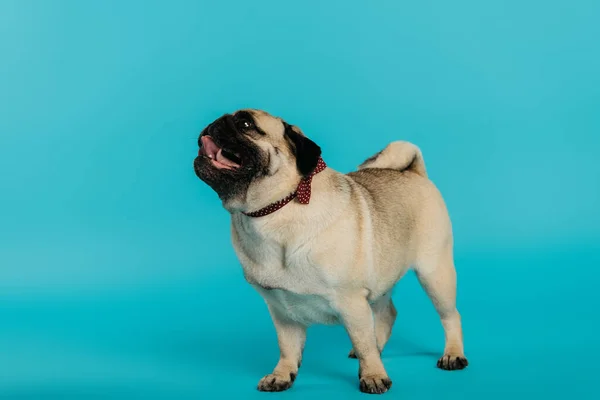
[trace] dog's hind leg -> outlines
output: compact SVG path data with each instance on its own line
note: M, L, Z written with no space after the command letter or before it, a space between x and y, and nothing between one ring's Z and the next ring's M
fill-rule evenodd
M446 370L453 370L464 369L468 364L464 354L461 318L456 307L456 274L451 245L449 244L442 252L435 255L428 255L418 262L415 270L419 281L433 303L441 319L445 334L445 348L443 356L438 360L437 367Z

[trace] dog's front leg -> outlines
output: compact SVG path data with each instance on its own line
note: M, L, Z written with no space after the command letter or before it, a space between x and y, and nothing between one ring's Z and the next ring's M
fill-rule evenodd
M302 354L306 338L306 326L291 320L287 318L278 311L269 305L269 309L277 334L280 353L280 358L278 363L272 373L262 378L258 385L258 390L271 392L288 390L291 387L297 375L302 358Z
M379 394L384 393L391 387L392 382L388 376L383 365L377 345L373 315L372 311L365 294L346 295L336 300L336 308L349 335L354 349L359 362L359 371L360 389L362 392Z

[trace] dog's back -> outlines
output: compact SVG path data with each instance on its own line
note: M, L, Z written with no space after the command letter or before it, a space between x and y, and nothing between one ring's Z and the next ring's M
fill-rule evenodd
M358 187L368 205L373 232L377 243L377 253L386 254L385 259L397 259L399 263L413 264L418 261L422 253L440 251L452 242L452 229L446 206L441 194L434 184L428 179L422 154L418 147L408 142L393 142L380 152L363 163L357 171L346 174Z
M435 186L428 178L424 161L421 151L416 145L403 141L395 141L386 146L383 150L368 159L359 166L358 170L347 174L354 182L359 184L366 192L375 212L384 214L387 220L394 221L398 218L414 220L422 211L426 211L430 204L435 208L442 208L446 212L441 195Z

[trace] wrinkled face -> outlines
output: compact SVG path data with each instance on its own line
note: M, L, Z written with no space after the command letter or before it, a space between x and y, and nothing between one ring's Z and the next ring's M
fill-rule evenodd
M275 180L284 175L289 177L291 173L301 176L309 175L316 166L321 150L316 144L302 134L299 130L280 119L260 110L241 110L231 114L226 114L208 125L201 133L198 141L199 147L198 157L194 161L194 169L197 176L214 190L224 202L234 199L243 199L252 185L270 178Z

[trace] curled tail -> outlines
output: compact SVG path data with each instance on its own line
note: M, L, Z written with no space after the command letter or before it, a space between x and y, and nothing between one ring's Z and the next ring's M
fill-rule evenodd
M381 151L368 159L357 168L360 170L362 169L373 168L392 169L402 171L410 170L423 177L427 178L427 174L423 157L419 148L415 145L409 142L403 141L396 141L389 144Z

